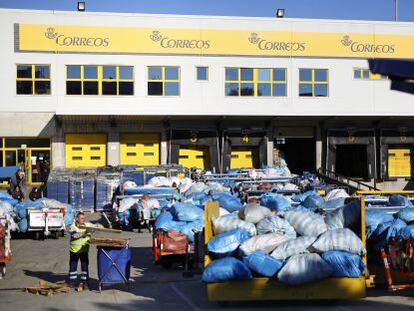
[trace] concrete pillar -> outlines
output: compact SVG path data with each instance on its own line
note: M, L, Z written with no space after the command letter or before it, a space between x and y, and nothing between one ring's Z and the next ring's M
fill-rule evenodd
M65 142L64 137L60 136L53 136L51 140L52 146L51 144L52 167L55 168L62 168L66 166L65 157Z
M120 164L120 137L119 132L114 131L110 131L108 132L107 153L107 165L116 166Z
M273 140L269 140L268 138L267 145L267 165L269 166L273 166L273 160L274 162L273 155L274 144Z
M168 162L168 143L167 136L165 131L163 131L161 132L160 151L160 164L163 165L167 164Z
M320 126L317 126L315 129L315 139L316 145L315 149L316 155L315 160L316 158L315 165L315 170L317 170L322 167L323 148L322 135Z

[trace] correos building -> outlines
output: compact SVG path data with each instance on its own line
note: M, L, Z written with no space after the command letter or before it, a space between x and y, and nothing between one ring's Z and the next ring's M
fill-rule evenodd
M397 58L408 59L414 57L414 24L407 23L231 17L128 14L14 10L0 10L0 51L1 61L0 88L0 164L6 166L25 161L29 182L40 181L35 165L40 159L55 167L90 167L125 164L148 165L175 163L219 171L243 167L258 167L273 163L273 150L278 148L293 172L312 171L320 167L356 178L390 181L409 179L412 175L414 136L414 98L410 95L390 90L390 80L369 72L367 58Z

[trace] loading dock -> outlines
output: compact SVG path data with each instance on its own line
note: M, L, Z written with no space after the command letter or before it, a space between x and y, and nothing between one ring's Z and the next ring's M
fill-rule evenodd
M251 166L248 168L259 168L267 164L267 136L265 131L259 131L245 130L239 129L241 130L234 130L223 132L222 157L223 166L221 170L226 171L233 168L245 168L242 166Z
M120 161L121 165L135 165L144 166L159 165L160 161L160 135L156 133L120 133Z
M368 129L354 129L350 130L328 130L327 141L327 153L326 170L336 172L347 177L366 180L370 179L375 177L376 162L375 157L375 139L374 130Z
M107 138L106 134L66 134L65 138L66 140L66 168L89 167L98 167L106 165L106 150Z
M169 130L169 156L168 163L177 163L182 165L185 167L196 167L217 172L219 171L219 162L218 135L216 130L200 129L201 130L195 129L190 130L188 129Z

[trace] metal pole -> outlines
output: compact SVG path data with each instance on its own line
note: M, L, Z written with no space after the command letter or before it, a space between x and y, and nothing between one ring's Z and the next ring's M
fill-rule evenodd
M394 10L395 20L397 23L398 19L398 0L394 0Z

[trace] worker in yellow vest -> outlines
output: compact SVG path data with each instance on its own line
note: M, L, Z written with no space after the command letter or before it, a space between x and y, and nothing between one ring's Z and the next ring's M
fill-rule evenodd
M69 282L72 287L76 287L77 277L78 279L77 270L78 262L80 259L81 265L81 283L85 289L88 285L89 273L89 260L88 256L89 248L90 233L88 233L86 229L79 227L97 227L97 225L92 224L88 222L85 222L85 214L81 211L76 214L75 223L72 224L70 228L70 252L69 275Z

